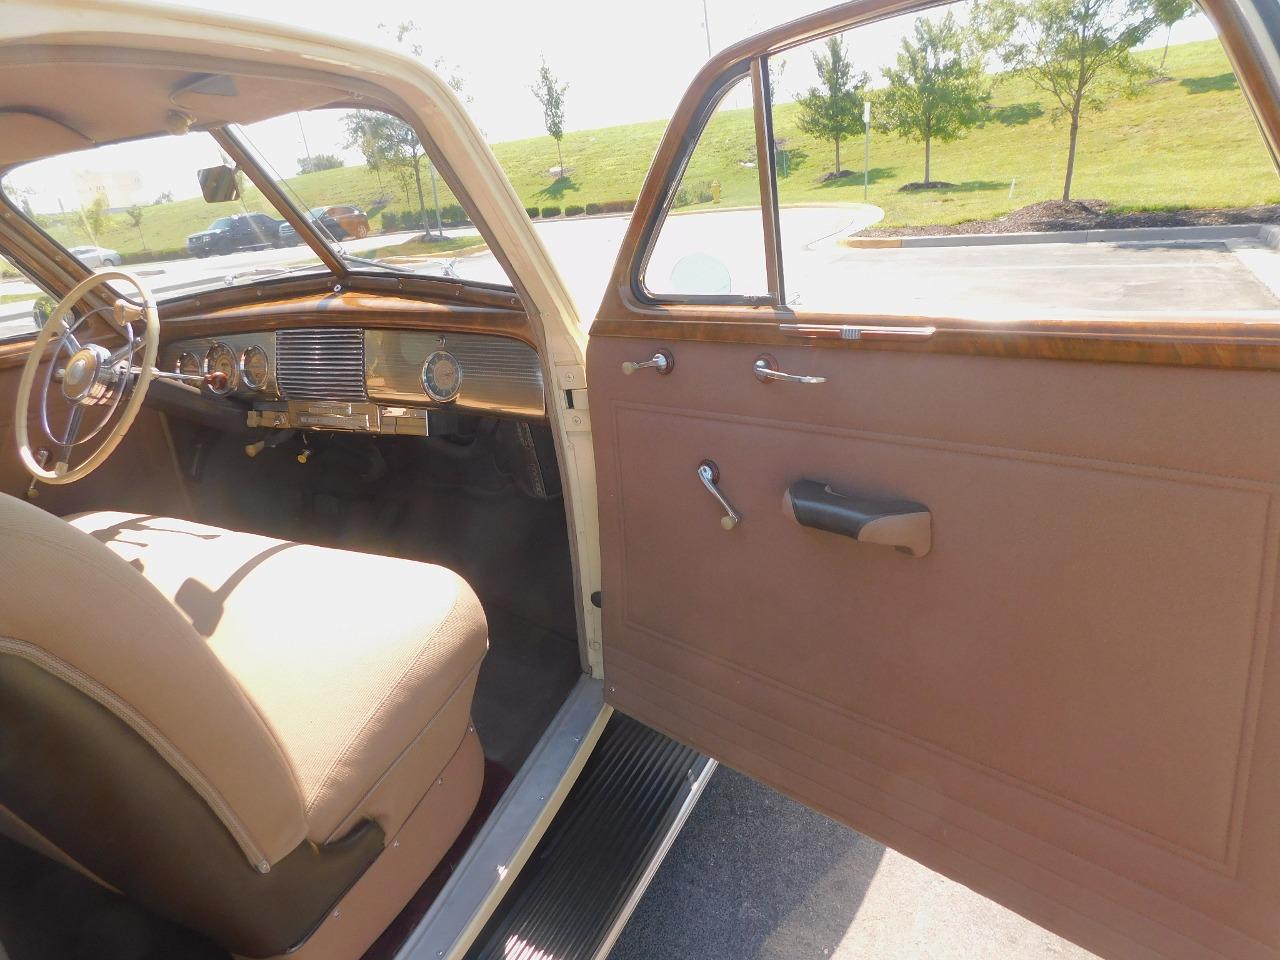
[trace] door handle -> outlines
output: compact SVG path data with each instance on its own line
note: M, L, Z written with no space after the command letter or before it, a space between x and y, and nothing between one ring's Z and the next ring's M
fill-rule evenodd
M860 542L891 546L898 551L912 557L922 557L931 551L931 514L926 505L905 499L848 496L835 492L829 484L804 478L793 483L784 495L784 513L801 525L845 536Z
M774 358L768 355L763 355L754 362L753 371L756 378L765 384L776 381L805 384L818 384L825 383L827 378L820 376L810 376L791 374L780 371Z

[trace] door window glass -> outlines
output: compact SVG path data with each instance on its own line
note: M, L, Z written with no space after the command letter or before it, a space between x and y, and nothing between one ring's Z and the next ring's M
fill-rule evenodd
M0 256L0 342L34 336L37 329L37 307L47 313L53 302L42 289L28 279L6 257Z
M655 295L738 296L764 296L768 294L754 115L749 77L742 78L729 87L710 116L685 167L645 269L644 286Z
M933 317L1034 318L1125 314L1274 316L1280 305L1280 254L1267 224L1280 220L1280 181L1224 51L1208 20L1190 3L1177 10L1113 0L989 0L954 4L871 24L774 55L770 64L784 282L787 299L796 311Z

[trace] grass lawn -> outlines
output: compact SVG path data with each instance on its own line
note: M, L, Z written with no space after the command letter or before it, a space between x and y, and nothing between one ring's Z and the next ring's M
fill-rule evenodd
M27 293L13 293L0 295L0 304L4 304L28 300L33 301L39 297L39 292L29 292Z
M437 255L441 256L461 250L477 252L487 249L487 243L476 233L430 240L411 240L377 249L375 256L381 259L399 256L418 256Z
M1215 39L1170 48L1166 71L1172 80L1144 85L1137 96L1111 101L1103 111L1086 114L1082 120L1072 197L1102 199L1122 209L1243 206L1280 201L1280 181L1219 43ZM1053 121L1047 98L1023 78L999 77L993 91L993 119L954 142L933 144L931 177L956 184L953 188L902 193L901 185L923 179L923 145L893 135L872 133L869 201L885 210L884 226L943 224L996 217L1034 202L1060 198L1067 151L1067 123ZM781 203L863 200L861 137L842 147L844 166L857 174L843 181L820 181L833 167L833 148L797 131L795 104L783 104L775 112L775 134L787 144L791 175L780 179ZM739 165L754 154L750 111L728 111L714 117L686 172L686 182L699 183L714 178L722 182L722 203L758 203L755 170ZM1140 54L1157 64L1159 51Z
M1103 199L1123 209L1240 206L1280 201L1280 182L1218 41L1212 40L1171 47L1166 68L1169 81L1145 85L1137 97L1113 101L1102 111L1085 115L1082 125L1073 197ZM923 146L890 134L872 134L869 200L886 211L884 226L943 224L995 217L1036 201L1059 198L1067 145L1066 124L1054 122L1046 97L1023 79L1000 76L995 84L992 119L955 142L933 144L932 177L956 184L948 189L901 193L900 186L923 178ZM554 180L549 171L556 162L555 144L548 136L493 145L493 150L524 204L530 208L635 199L667 121L656 121L565 134L564 146L568 175ZM843 161L857 175L838 181L822 181L833 168L833 147L797 131L795 104L778 105L774 126L788 153L789 173L779 181L782 203L862 201L862 138L844 144ZM712 120L686 172L686 184L705 187L718 180L723 206L758 203L757 172L742 164L755 158L751 110L722 110ZM306 204L353 203L371 213L375 231L382 211L402 213L416 207L393 177L357 165L295 177L288 182ZM188 234L205 228L214 218L241 210L241 203L212 205L195 198L145 208L142 230L151 251L180 250ZM117 216L98 238L101 244L135 256L143 250L142 239L123 216ZM69 246L88 242L84 229L69 218L51 228L52 235ZM251 210L271 211L259 193L251 187L243 203ZM441 183L440 204L457 203L451 192ZM1155 64L1159 51L1141 54Z

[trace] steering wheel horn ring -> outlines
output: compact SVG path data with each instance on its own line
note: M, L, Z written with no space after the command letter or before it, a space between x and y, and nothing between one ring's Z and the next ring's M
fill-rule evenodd
M140 410L155 369L159 343L159 320L153 296L137 277L127 271L112 269L101 271L77 284L59 303L40 330L25 363L18 389L15 424L19 457L31 476L47 484L66 484L82 479L103 463L125 435ZM127 340L125 347L113 353L95 342L82 346L75 336L76 325L67 323L72 309L89 290L114 280L124 281L137 290L142 304L141 310L120 300L115 311L120 319L108 324ZM69 357L60 374L60 389L63 399L71 404L71 418L66 438L58 439L50 432L48 414L49 388L55 373L51 365L40 398L40 422L54 444L65 452L49 470L31 451L28 427L32 394L39 368L55 338L59 344L48 360L55 366L60 355ZM92 407L108 408L96 428L82 440L91 439L108 423L125 391L130 393L118 420L111 425L98 447L78 465L69 465L70 449L80 443L75 437L83 411ZM142 320L142 337L135 337L131 319ZM133 364L133 356L140 346L143 354L136 368ZM130 390L130 380L135 370L137 375Z

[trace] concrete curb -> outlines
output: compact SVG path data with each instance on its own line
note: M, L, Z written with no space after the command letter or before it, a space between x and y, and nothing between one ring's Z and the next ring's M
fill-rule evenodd
M882 248L908 248L1013 245L1054 243L1163 242L1225 241L1246 239L1257 240L1274 249L1280 249L1280 226L1269 224L1240 224L1234 225L1108 229L1087 230L906 237L846 237L837 241L839 246L855 249Z

